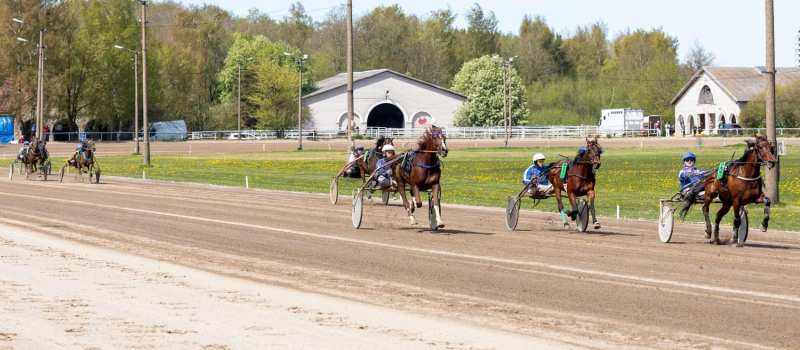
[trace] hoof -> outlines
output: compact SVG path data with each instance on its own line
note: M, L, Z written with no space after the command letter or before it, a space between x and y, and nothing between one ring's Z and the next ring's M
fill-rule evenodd
M741 243L737 242L733 244L732 245L732 246L741 248L742 247L744 246L744 243Z
M711 241L711 244L716 245L721 245L721 243L719 239L715 239Z
M760 230L763 232L767 232L767 227L762 224L760 227Z
M569 229L570 227L568 223L565 223L563 224L565 229Z
M705 239L711 239L711 234L709 233L705 233Z
M418 223L416 219L412 217L410 220L410 224L413 225L417 225Z
M600 229L601 227L600 223L599 222L595 222L594 225L594 229Z
M442 222L438 222L437 224L437 228L444 228L445 226L446 225Z

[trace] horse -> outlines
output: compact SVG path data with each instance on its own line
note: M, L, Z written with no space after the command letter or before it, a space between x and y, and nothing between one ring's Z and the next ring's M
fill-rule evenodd
M547 176L554 189L559 211L565 228L570 227L565 217L568 216L575 222L578 212L576 198L582 196L586 196L589 202L590 209L595 230L602 227L596 218L594 201L595 197L595 170L599 169L601 165L601 155L603 151L596 138L593 140L586 139L586 147L584 151L579 151L576 156L572 161L565 159L548 165L549 170ZM565 213L562 201L562 191L566 191L572 210ZM563 164L567 164L566 179L562 179L561 174Z
M440 199L441 188L439 182L441 174L441 162L439 157L447 158L448 150L446 144L446 137L441 128L431 124L418 141L416 150L410 150L394 157L405 157L402 161L394 163L392 171L403 200L403 205L407 212L411 225L419 224L413 215L415 207L409 203L404 190L407 183L418 209L423 205L420 196L420 191L432 190L433 202L436 217L437 229L445 226L441 218L441 210Z
M95 163L94 154L96 151L95 142L91 141L71 158L67 160L68 165L70 160L74 160L74 166L78 171L79 182L82 182L82 176L84 172L88 173L91 181L92 171Z
M360 170L360 176L362 180L362 185L366 180L367 177L374 172L377 161L383 157L382 149L384 145L393 145L393 138L386 138L382 136L376 141L375 147L366 151L364 155L359 158L356 163Z
M43 152L39 142L38 138L34 137L31 141L29 146L28 151L23 154L23 162L26 166L27 174L29 174L38 171L40 166L43 161Z
M763 181L761 174L761 166L765 164L769 170L774 167L777 160L774 156L771 143L764 137L756 134L754 140L745 140L747 147L744 154L735 161L727 162L722 169L724 173L713 172L695 184L685 198L693 198L705 190L703 212L706 224L706 239L712 239L712 233L709 215L709 209L711 202L717 197L723 205L716 215L712 243L716 245L721 244L719 238L719 225L723 217L727 214L732 206L734 210L734 234L733 241L738 247L742 247L743 243L738 242L738 231L741 224L740 209L749 204L765 204L764 217L760 228L762 232L767 232L771 201L762 191ZM694 200L683 201L680 217L684 220L692 205L696 204Z

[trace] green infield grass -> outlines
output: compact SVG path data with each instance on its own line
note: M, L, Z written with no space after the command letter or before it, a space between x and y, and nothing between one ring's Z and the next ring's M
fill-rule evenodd
M104 156L99 146L99 162L105 175L141 178L144 170L148 179L244 187L248 175L250 188L325 193L329 192L329 178L337 173L345 163L346 153L339 151L297 151L229 154L161 154L153 156L151 167L142 166L142 155ZM614 217L619 205L620 217L657 220L659 199L669 197L679 189L678 173L682 166L681 157L687 150L698 154L698 167L702 169L715 168L722 161L729 160L734 152L739 156L743 152L744 144L723 147L685 148L608 148L602 156L602 167L597 171L596 206L598 216ZM516 195L522 188L521 179L534 153L541 152L551 161L559 160L559 154L572 157L576 150L572 148L543 148L539 149L512 148L453 149L443 162L443 203L505 207L507 196ZM787 156L781 158L781 203L772 210L771 228L797 231L800 226L800 172L796 166L800 153L800 147L788 147ZM339 179L340 199L348 203L350 191L360 185L360 179ZM763 206L749 205L751 227L758 227L762 217ZM556 213L557 201L553 198L541 202L536 209ZM695 205L686 221L702 222L701 205ZM533 203L531 199L523 199L523 209L530 208ZM733 222L730 212L722 223L728 226ZM712 205L712 218L717 209L720 205ZM502 216L497 225L503 225Z

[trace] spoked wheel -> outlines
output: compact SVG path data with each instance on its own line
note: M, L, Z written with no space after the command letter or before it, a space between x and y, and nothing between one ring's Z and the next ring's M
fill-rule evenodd
M98 167L95 172L95 184L99 184L100 175L101 173L101 171Z
M506 220L507 228L513 231L516 227L518 222L520 206L521 206L521 202L518 197L513 196L509 196L507 200L507 205L505 215L506 213Z
M329 190L330 198L332 204L336 204L338 200L338 178L336 177L331 177Z
M47 182L47 178L50 172L50 167L52 166L48 163L44 165L42 171L43 180Z
M671 240L672 232L673 234L674 222L673 211L669 205L662 203L661 205L659 218L658 225L659 238L663 243L667 243Z
M738 238L736 243L743 244L746 242L749 230L749 222L747 212L743 207L740 211L741 224L740 224L738 232L737 237Z
M382 190L382 204L387 206L390 198L390 191L386 190Z
M12 181L14 169L14 164L16 164L12 162L9 167L9 173L8 177L10 181L11 179Z
M588 226L589 216L588 207L587 203L585 199L579 199L577 207L577 220L576 218L577 229L581 232L585 232Z
M59 175L59 181L60 183L63 182L63 179L65 171L65 166L63 166L60 168Z
M363 192L359 189L354 190L352 207L351 214L352 223L354 228L358 229L362 223L363 207Z

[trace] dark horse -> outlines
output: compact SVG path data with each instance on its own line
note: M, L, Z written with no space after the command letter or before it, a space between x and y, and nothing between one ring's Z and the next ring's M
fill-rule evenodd
M577 203L576 198L582 196L587 196L595 229L599 229L601 226L597 220L595 214L594 197L595 199L595 170L600 168L601 164L601 155L603 151L598 142L597 137L593 140L586 139L587 144L584 151L579 151L575 158L571 161L567 159L549 164L548 178L554 189L559 211L561 215L564 226L569 227L566 217L567 215L574 221L577 215ZM561 191L566 191L571 205L571 211L565 212L561 196ZM562 179L561 174L562 165L567 163L566 180Z
M746 140L747 146L744 155L735 161L726 162L722 176L718 176L717 172L708 175L692 187L686 198L694 198L701 192L705 190L703 212L706 223L706 238L711 239L712 233L709 215L709 206L716 197L722 202L722 207L717 213L714 226L712 243L719 245L719 224L732 206L734 210L734 236L733 240L740 248L743 244L738 242L737 233L741 224L740 209L749 204L765 203L764 218L760 229L766 233L770 216L770 199L764 196L762 189L761 166L765 164L771 169L775 165L776 159L772 151L772 146L766 138L755 134L755 140ZM680 217L684 219L695 200L683 201Z
M375 169L375 165L379 159L383 157L382 149L384 145L393 145L393 138L386 138L382 136L376 141L375 147L368 150L358 159L356 163L360 169L360 175L363 183L370 174L372 174Z
M46 151L40 142L38 138L34 137L31 141L27 152L23 154L23 162L26 166L27 174L30 174L37 171L41 166L44 161L45 157Z
M445 226L441 218L440 193L441 189L439 183L441 172L441 164L439 157L445 158L448 153L445 136L441 128L431 125L419 139L417 149L408 151L394 157L404 157L404 159L395 163L393 167L393 175L401 192L404 207L407 211L411 224L414 225L418 223L413 214L415 207L409 203L404 190L406 184L408 184L417 208L422 207L422 201L420 197L420 191L432 190L433 202L438 229Z
M80 151L75 154L73 158L67 160L68 165L70 160L74 160L73 166L78 169L78 173L79 181L82 182L82 177L83 173L88 173L90 178L91 183L92 170L94 166L95 160L94 154L96 150L95 144L94 140L85 144Z

